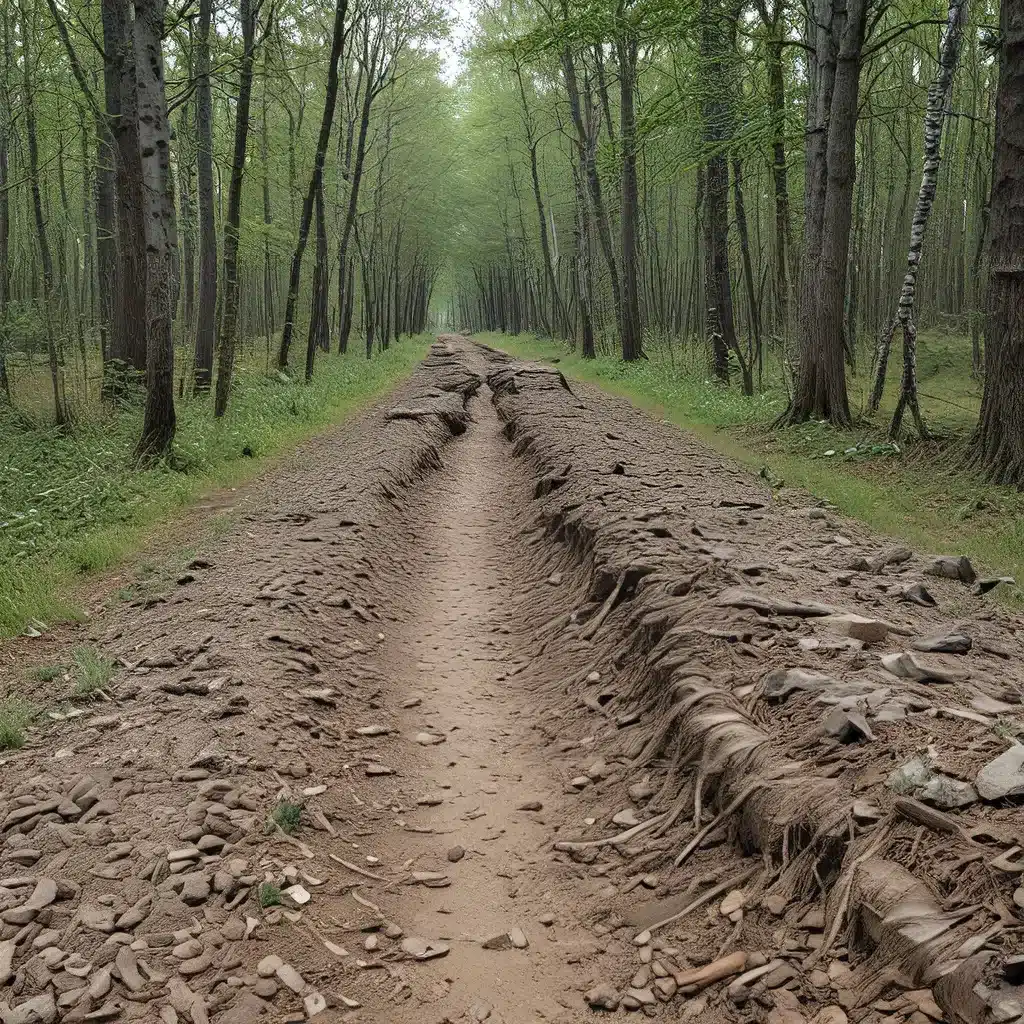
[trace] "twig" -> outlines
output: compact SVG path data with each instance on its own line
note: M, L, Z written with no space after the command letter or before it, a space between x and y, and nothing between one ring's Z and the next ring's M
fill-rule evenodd
M589 623L588 622L579 635L581 639L588 640L592 638L612 609L625 582L626 574L624 570L619 576L614 588L608 596L599 611Z
M554 843L554 849L561 851L577 851L622 843L650 828L662 820L665 814L659 814L625 831L614 836L596 840L576 842L562 841Z
M700 844L707 835L725 818L736 810L757 790L763 788L768 784L759 780L751 784L747 787L703 829L698 833L677 857L674 862L674 867L679 867Z
M689 904L682 910L650 926L644 930L653 932L680 919L688 914L704 905L725 891L733 889L742 884L758 870L758 866L755 865L736 876L715 886Z
M391 880L371 872L341 858L332 853L329 853L329 858L349 870L357 874L370 879L383 882L387 882Z

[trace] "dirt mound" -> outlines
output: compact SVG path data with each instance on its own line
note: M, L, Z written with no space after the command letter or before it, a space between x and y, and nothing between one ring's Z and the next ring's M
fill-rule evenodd
M1006 800L1022 780L1014 737L1022 696L1020 622L981 597L968 564L919 556L884 543L824 508L777 496L694 441L592 391L573 396L557 371L498 359L487 379L516 456L530 463L537 480L535 504L551 541L572 551L585 599L550 625L545 644L583 665L569 691L599 724L598 742L621 755L643 823L601 847L613 864L689 866L692 899L633 915L638 932L706 906L700 888L740 916L720 955L737 945L750 927L738 907L775 923L807 970L842 954L844 976L839 1000L847 1010L890 1009L877 997L897 979L910 988L932 986L943 1011L955 1020L1001 1020L1024 1011L1016 981L1021 946L1014 906L1022 903L1018 810ZM721 883L723 842L748 857ZM813 904L825 911L820 931L805 924ZM572 856L594 854L592 843L561 845ZM745 980L753 986L765 973L757 968Z

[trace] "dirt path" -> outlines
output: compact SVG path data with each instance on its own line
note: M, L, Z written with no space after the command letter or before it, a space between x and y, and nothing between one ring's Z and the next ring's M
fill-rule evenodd
M397 859L437 860L438 848L466 851L456 864L445 864L455 883L450 887L425 890L398 901L393 916L415 932L449 941L456 952L429 971L441 995L431 1013L456 1019L473 1008L478 1016L491 1009L493 1021L568 1020L562 1004L578 980L558 946L579 937L566 895L544 886L541 851L550 841L549 809L553 790L562 788L541 756L522 698L509 692L508 673L522 658L511 635L538 580L526 587L531 555L522 533L529 485L522 468L511 463L487 391L468 404L473 421L464 435L453 442L444 469L426 486L410 538L417 553L413 601L396 637L388 642L387 662L401 691L423 703L401 716L403 735L424 729L447 740L420 757L423 797L444 802L417 812L415 821L433 832L392 841ZM517 928L525 935L528 949L488 950L481 943ZM423 1021L423 1010L418 1007L392 1020Z
M1024 794L1022 623L988 601L964 564L901 550L797 496L775 495L698 444L595 390L573 389L557 374L448 337L396 394L352 424L307 445L274 478L245 496L235 528L158 586L81 626L7 648L4 688L27 694L45 709L22 749L0 753L0 1023L115 1020L187 1024L314 1021L402 1024L580 1024L617 1011L684 1021L844 1024L1002 1024L1022 1015L1018 794ZM83 663L112 666L82 694Z

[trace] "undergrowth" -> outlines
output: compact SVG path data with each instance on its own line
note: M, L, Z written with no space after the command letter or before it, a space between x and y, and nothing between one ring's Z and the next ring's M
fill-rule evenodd
M72 697L76 699L86 699L94 697L101 691L105 691L112 679L115 671L115 661L91 647L78 647L73 654L72 676L73 682Z
M744 398L737 383L727 389L708 380L702 353L651 345L648 360L625 364L612 352L587 361L561 344L524 335L482 334L479 339L519 357L557 361L562 372L620 395L649 412L697 434L718 451L758 472L776 488L783 484L804 489L879 532L902 539L923 552L967 554L980 567L1024 581L1024 495L988 484L964 468L964 448L977 420L981 385L971 378L970 340L921 332L919 347L921 408L935 439L924 443L906 434L894 444L887 439L887 428L898 389L899 359L892 359L885 402L875 418L863 416L870 379L866 368L850 379L851 404L858 418L854 430L840 431L825 423L813 422L779 430L772 423L787 405L787 390L778 366L766 367L762 390L754 398Z
M227 416L214 420L211 396L178 399L178 432L172 457L158 467L141 470L131 458L141 427L141 407L112 412L94 403L77 409L73 429L67 433L42 424L18 406L12 411L0 409L0 636L17 634L34 620L45 623L77 614L73 591L81 577L116 565L140 546L150 531L209 490L245 483L273 456L283 452L390 388L423 357L429 338L422 336L397 343L369 361L358 352L320 357L311 383L243 365L238 370ZM31 407L31 394L26 394L24 406Z
M14 696L10 696L0 700L0 752L7 750L19 749L25 744L25 730L37 713L35 707L26 701Z

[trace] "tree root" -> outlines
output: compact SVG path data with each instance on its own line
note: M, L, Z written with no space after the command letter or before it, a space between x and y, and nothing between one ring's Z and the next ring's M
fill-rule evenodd
M646 930L652 933L678 920L705 905L722 893L733 889L742 884L759 870L759 866L754 866L715 886L689 904L682 910L649 926Z
M726 818L733 813L755 792L767 786L766 782L759 780L750 784L719 813L713 820L698 833L676 858L674 862L674 867L680 867L690 855L700 844L708 834Z
M553 844L556 850L566 852L572 852L611 845L615 845L625 842L652 827L662 820L664 816L659 814L615 836L596 840L575 842L567 841L560 841Z

